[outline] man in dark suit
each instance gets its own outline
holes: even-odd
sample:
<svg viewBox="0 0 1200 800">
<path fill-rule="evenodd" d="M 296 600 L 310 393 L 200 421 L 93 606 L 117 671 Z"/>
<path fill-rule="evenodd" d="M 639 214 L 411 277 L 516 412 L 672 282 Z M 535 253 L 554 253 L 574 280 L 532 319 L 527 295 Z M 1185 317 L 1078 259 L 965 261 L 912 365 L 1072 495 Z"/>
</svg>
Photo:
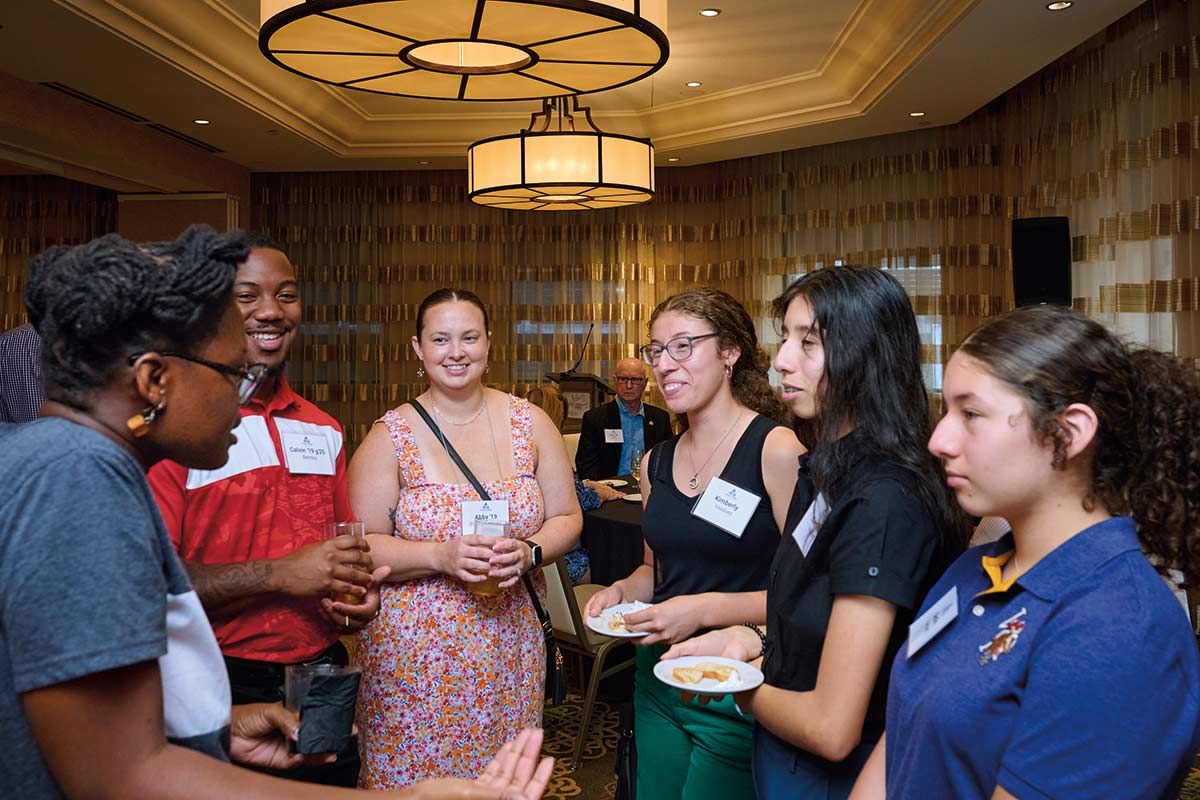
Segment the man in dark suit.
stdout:
<svg viewBox="0 0 1200 800">
<path fill-rule="evenodd" d="M 669 438 L 672 434 L 668 411 L 641 402 L 647 382 L 647 367 L 642 361 L 629 357 L 619 362 L 612 376 L 617 395 L 614 400 L 586 412 L 582 420 L 579 444 L 576 456 L 576 466 L 581 478 L 594 480 L 630 473 L 631 455 L 638 451 L 644 453 L 660 442 Z"/>
</svg>

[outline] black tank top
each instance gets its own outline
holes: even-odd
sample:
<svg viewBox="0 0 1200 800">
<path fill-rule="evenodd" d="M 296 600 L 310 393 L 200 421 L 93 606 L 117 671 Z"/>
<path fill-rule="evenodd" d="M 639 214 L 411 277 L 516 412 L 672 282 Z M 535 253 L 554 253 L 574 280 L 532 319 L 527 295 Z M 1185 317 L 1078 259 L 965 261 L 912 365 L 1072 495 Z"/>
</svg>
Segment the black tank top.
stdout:
<svg viewBox="0 0 1200 800">
<path fill-rule="evenodd" d="M 649 464 L 651 491 L 643 517 L 643 534 L 654 553 L 657 567 L 653 599 L 655 603 L 677 596 L 711 592 L 742 592 L 763 590 L 767 587 L 771 562 L 780 541 L 780 535 L 762 477 L 761 458 L 766 437 L 779 423 L 759 414 L 743 432 L 719 477 L 762 498 L 747 524 L 742 536 L 738 538 L 690 513 L 699 498 L 686 496 L 676 488 L 672 475 L 674 456 L 679 437 L 663 442 L 652 450 Z"/>
</svg>

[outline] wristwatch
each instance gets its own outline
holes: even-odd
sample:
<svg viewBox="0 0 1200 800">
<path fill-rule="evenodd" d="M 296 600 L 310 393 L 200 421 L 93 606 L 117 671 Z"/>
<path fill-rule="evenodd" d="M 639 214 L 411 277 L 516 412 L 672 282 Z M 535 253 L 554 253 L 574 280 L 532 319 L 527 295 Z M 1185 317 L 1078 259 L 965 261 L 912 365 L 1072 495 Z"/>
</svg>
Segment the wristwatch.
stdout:
<svg viewBox="0 0 1200 800">
<path fill-rule="evenodd" d="M 526 543 L 531 550 L 532 562 L 531 568 L 536 568 L 541 566 L 543 562 L 542 548 L 539 544 L 527 540 Z"/>
</svg>

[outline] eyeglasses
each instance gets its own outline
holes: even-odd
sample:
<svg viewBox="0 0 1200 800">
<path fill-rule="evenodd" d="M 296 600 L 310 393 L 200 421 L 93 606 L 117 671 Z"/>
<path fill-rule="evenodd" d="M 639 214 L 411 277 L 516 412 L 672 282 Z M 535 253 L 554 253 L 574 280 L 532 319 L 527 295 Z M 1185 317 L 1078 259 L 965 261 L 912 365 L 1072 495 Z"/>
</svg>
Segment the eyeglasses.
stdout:
<svg viewBox="0 0 1200 800">
<path fill-rule="evenodd" d="M 652 366 L 656 366 L 662 354 L 665 350 L 675 362 L 684 362 L 691 357 L 694 347 L 693 343 L 718 336 L 716 332 L 697 336 L 680 336 L 668 341 L 665 345 L 653 344 L 643 346 L 640 351 L 645 362 Z"/>
<path fill-rule="evenodd" d="M 614 376 L 614 380 L 615 382 L 631 386 L 644 385 L 647 381 L 647 379 L 643 377 Z"/>
<path fill-rule="evenodd" d="M 250 364 L 242 368 L 238 368 L 204 359 L 190 354 L 172 351 L 159 351 L 161 356 L 178 358 L 187 361 L 205 366 L 231 378 L 237 378 L 236 388 L 240 405 L 245 405 L 254 397 L 262 383 L 269 373 L 269 366 L 259 363 Z M 143 353 L 134 353 L 128 358 L 131 366 Z"/>
</svg>

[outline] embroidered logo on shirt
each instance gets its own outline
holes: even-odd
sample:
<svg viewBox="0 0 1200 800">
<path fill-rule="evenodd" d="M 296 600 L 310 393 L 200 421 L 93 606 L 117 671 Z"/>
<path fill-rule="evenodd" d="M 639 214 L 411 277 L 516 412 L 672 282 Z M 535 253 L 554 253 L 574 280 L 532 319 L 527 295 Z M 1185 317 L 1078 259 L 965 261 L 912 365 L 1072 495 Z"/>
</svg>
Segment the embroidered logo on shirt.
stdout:
<svg viewBox="0 0 1200 800">
<path fill-rule="evenodd" d="M 985 665 L 991 661 L 996 661 L 1000 655 L 1010 653 L 1027 624 L 1020 619 L 1028 612 L 1024 607 L 1020 612 L 1005 620 L 999 624 L 999 632 L 988 643 L 979 646 L 980 655 L 978 664 Z"/>
</svg>

